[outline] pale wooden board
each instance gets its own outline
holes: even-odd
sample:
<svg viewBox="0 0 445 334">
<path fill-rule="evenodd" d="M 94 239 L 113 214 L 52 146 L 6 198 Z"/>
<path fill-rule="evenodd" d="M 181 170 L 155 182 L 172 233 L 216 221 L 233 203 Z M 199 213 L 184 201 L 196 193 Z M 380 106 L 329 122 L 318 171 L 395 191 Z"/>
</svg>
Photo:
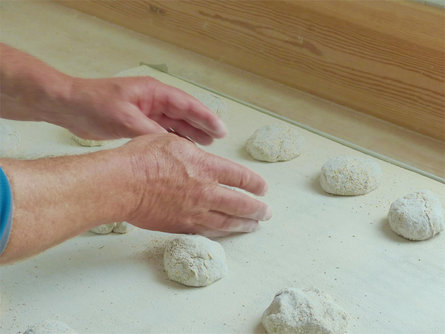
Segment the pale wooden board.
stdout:
<svg viewBox="0 0 445 334">
<path fill-rule="evenodd" d="M 87 233 L 26 261 L 0 268 L 1 312 L 0 333 L 18 333 L 30 324 L 48 319 L 60 319 L 81 333 L 264 333 L 259 321 L 263 311 L 270 303 L 275 292 L 281 288 L 292 286 L 301 287 L 315 286 L 329 293 L 351 316 L 348 333 L 441 333 L 445 331 L 445 235 L 423 242 L 409 242 L 393 234 L 388 228 L 386 216 L 390 203 L 402 195 L 420 189 L 430 189 L 445 203 L 445 188 L 442 184 L 385 162 L 380 162 L 384 174 L 382 186 L 370 194 L 356 197 L 341 197 L 326 195 L 318 184 L 319 169 L 328 158 L 340 154 L 362 154 L 301 129 L 307 140 L 307 148 L 303 155 L 289 162 L 271 164 L 254 161 L 243 151 L 244 142 L 254 130 L 263 125 L 283 122 L 226 99 L 229 111 L 225 119 L 231 134 L 226 138 L 205 149 L 236 161 L 255 170 L 268 180 L 270 189 L 265 199 L 273 208 L 274 217 L 254 233 L 229 237 L 220 240 L 226 252 L 229 269 L 229 276 L 206 288 L 185 288 L 167 279 L 162 267 L 162 244 L 170 235 L 135 229 L 126 235 L 97 236 Z M 145 73 L 190 92 L 197 92 L 198 88 L 155 70 L 145 69 Z M 51 144 L 42 140 L 41 148 Z"/>
<path fill-rule="evenodd" d="M 445 10 L 409 1 L 346 1 L 342 0 L 320 1 L 271 0 L 253 1 L 221 1 L 217 0 L 173 1 L 138 0 L 128 1 L 90 0 L 57 0 L 62 4 L 207 56 L 217 60 L 369 114 L 442 141 L 445 139 Z"/>
</svg>

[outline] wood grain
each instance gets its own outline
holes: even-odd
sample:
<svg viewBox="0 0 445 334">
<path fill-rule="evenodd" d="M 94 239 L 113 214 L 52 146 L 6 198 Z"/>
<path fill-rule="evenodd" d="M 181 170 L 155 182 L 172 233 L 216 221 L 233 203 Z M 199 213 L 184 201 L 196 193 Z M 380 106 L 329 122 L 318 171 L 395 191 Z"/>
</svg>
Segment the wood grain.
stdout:
<svg viewBox="0 0 445 334">
<path fill-rule="evenodd" d="M 57 0 L 68 6 L 189 49 L 221 61 L 375 116 L 415 131 L 445 141 L 445 11 L 410 2 L 388 1 L 208 1 L 160 1 L 150 0 L 116 1 L 93 0 L 77 1 Z"/>
</svg>

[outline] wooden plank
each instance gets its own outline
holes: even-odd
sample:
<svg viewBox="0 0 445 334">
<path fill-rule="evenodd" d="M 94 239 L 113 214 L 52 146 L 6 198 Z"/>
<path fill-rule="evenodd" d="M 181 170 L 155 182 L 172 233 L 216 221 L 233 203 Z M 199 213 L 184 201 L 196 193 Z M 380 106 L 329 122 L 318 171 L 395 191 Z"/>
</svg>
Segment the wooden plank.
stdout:
<svg viewBox="0 0 445 334">
<path fill-rule="evenodd" d="M 410 2 L 386 1 L 217 1 L 213 0 L 181 1 L 174 0 L 168 1 L 143 0 L 123 1 L 87 0 L 83 1 L 57 0 L 65 5 L 208 56 L 221 61 L 375 116 L 415 131 L 445 141 L 445 11 Z"/>
</svg>

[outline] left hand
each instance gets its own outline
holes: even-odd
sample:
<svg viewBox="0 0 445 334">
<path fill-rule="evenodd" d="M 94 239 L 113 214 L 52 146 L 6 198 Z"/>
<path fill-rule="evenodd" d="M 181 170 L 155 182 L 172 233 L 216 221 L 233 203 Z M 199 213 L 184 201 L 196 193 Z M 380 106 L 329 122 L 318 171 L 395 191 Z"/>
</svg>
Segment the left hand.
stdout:
<svg viewBox="0 0 445 334">
<path fill-rule="evenodd" d="M 171 128 L 180 135 L 189 137 L 200 144 L 207 145 L 211 143 L 213 139 L 225 136 L 226 132 L 224 124 L 214 113 L 195 98 L 176 88 L 166 85 L 151 77 L 127 77 L 125 78 L 88 79 L 73 78 L 72 88 L 64 105 L 64 109 L 56 123 L 68 129 L 78 136 L 89 139 L 108 139 L 130 137 L 153 133 L 162 133 Z"/>
</svg>

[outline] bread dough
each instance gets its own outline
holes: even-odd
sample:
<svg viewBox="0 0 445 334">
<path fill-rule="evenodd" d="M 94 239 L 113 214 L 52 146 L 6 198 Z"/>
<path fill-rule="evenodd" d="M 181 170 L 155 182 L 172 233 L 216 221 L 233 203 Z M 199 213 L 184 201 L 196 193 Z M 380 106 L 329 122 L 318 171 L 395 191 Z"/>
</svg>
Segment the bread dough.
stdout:
<svg viewBox="0 0 445 334">
<path fill-rule="evenodd" d="M 287 288 L 277 293 L 271 305 L 267 308 L 262 317 L 262 323 L 268 334 L 276 333 L 277 334 L 293 333 L 302 334 L 337 334 L 344 333 L 346 330 L 348 319 L 347 315 L 338 305 L 334 303 L 330 297 L 319 290 L 314 288 L 301 290 L 297 288 Z"/>
<path fill-rule="evenodd" d="M 130 229 L 130 224 L 129 224 L 126 222 L 116 222 L 113 228 L 112 232 L 116 233 L 123 234 L 127 233 Z"/>
<path fill-rule="evenodd" d="M 112 232 L 114 227 L 115 227 L 115 223 L 112 223 L 108 224 L 103 224 L 96 227 L 89 231 L 97 234 L 108 234 Z"/>
<path fill-rule="evenodd" d="M 445 222 L 443 209 L 439 200 L 432 192 L 425 190 L 409 194 L 392 202 L 388 215 L 388 219 L 391 229 L 397 234 L 407 239 L 414 240 L 425 240 L 433 237 L 445 228 Z"/>
<path fill-rule="evenodd" d="M 182 236 L 172 240 L 167 243 L 164 253 L 164 268 L 167 273 L 169 279 L 180 283 L 189 286 L 197 287 L 206 286 L 224 277 L 227 273 L 227 268 L 225 258 L 225 252 L 220 244 L 201 236 Z"/>
<path fill-rule="evenodd" d="M 76 334 L 78 333 L 64 323 L 60 321 L 52 320 L 48 320 L 40 324 L 38 324 L 28 328 L 24 333 L 25 334 Z"/>
<path fill-rule="evenodd" d="M 100 225 L 90 230 L 90 232 L 92 232 L 98 234 L 108 234 L 112 232 L 117 233 L 123 234 L 128 232 L 130 230 L 130 226 L 131 225 L 126 222 L 114 222 L 116 223 L 104 224 Z"/>
<path fill-rule="evenodd" d="M 88 147 L 101 146 L 108 144 L 111 141 L 105 140 L 94 140 L 84 139 L 75 135 L 72 135 L 72 137 L 73 141 L 82 146 Z"/>
<path fill-rule="evenodd" d="M 329 159 L 324 165 L 321 170 L 320 181 L 321 187 L 328 193 L 339 195 L 362 195 L 370 192 L 378 187 L 381 181 L 382 173 L 380 165 L 375 161 L 369 158 L 353 156 L 340 156 Z"/>
<path fill-rule="evenodd" d="M 305 143 L 304 138 L 295 127 L 283 124 L 276 124 L 265 126 L 256 130 L 251 137 L 247 140 L 246 147 L 247 152 L 256 160 L 271 162 L 286 161 L 293 159 L 302 153 Z"/>
<path fill-rule="evenodd" d="M 0 157 L 7 157 L 14 156 L 19 151 L 21 143 L 21 138 L 19 134 L 15 129 L 8 125 L 4 124 L 0 124 Z"/>
</svg>

